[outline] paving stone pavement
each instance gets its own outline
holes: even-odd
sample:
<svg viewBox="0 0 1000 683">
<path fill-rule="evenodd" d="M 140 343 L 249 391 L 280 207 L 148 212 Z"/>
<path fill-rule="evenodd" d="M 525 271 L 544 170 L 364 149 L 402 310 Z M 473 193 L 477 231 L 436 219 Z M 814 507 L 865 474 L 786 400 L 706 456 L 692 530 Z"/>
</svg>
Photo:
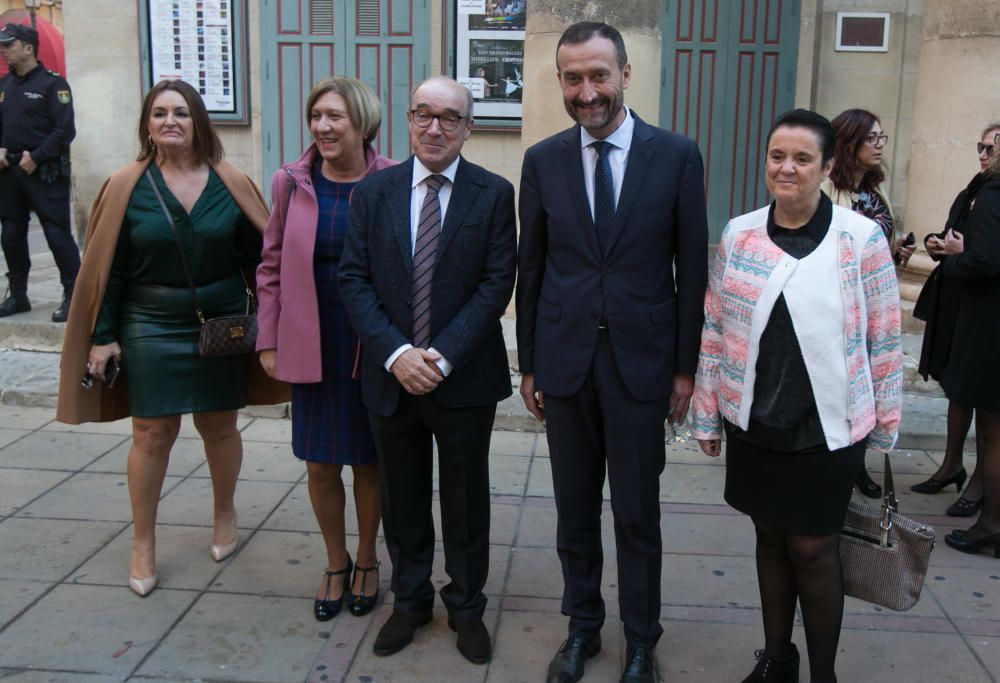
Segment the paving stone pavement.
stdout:
<svg viewBox="0 0 1000 683">
<path fill-rule="evenodd" d="M 218 565 L 210 559 L 210 482 L 200 441 L 187 419 L 171 458 L 158 517 L 159 588 L 143 600 L 126 589 L 131 528 L 124 462 L 132 438 L 129 422 L 72 427 L 53 422 L 62 328 L 47 321 L 59 300 L 58 274 L 38 229 L 32 229 L 31 313 L 0 320 L 0 681 L 78 683 L 210 681 L 372 683 L 513 683 L 542 681 L 548 661 L 565 636 L 566 620 L 558 611 L 562 585 L 554 544 L 556 520 L 545 438 L 515 396 L 500 405 L 491 458 L 492 522 L 487 624 L 494 641 L 494 658 L 486 667 L 469 664 L 457 653 L 440 604 L 431 625 L 419 631 L 413 644 L 393 657 L 377 658 L 370 651 L 376 632 L 393 607 L 388 585 L 389 562 L 383 545 L 382 604 L 365 618 L 343 614 L 324 624 L 312 620 L 310 604 L 324 565 L 322 542 L 309 503 L 303 467 L 290 453 L 290 424 L 283 407 L 249 409 L 240 418 L 246 457 L 237 494 L 241 546 L 235 555 Z M 694 683 L 740 681 L 753 666 L 752 652 L 763 642 L 754 564 L 752 524 L 723 502 L 724 458 L 708 460 L 691 444 L 670 443 L 661 485 L 664 633 L 657 652 L 662 679 Z M 910 613 L 894 613 L 848 598 L 838 664 L 840 681 L 996 682 L 1000 674 L 1000 562 L 987 556 L 966 556 L 938 543 L 921 601 Z M 908 486 L 929 476 L 942 456 L 945 404 L 936 387 L 915 382 L 909 367 L 901 441 L 893 461 L 902 511 L 937 527 L 939 538 L 956 524 L 941 515 L 955 494 L 926 496 L 909 493 Z M 584 683 L 619 680 L 625 645 L 617 615 L 617 572 L 613 560 L 604 567 L 604 594 L 609 606 L 602 653 L 588 663 Z M 604 537 L 607 554 L 613 558 L 614 540 L 609 506 L 605 501 Z M 439 588 L 447 581 L 439 541 L 433 579 Z M 909 366 L 919 351 L 919 336 L 906 339 Z M 349 504 L 348 531 L 353 542 L 357 524 Z M 870 453 L 869 470 L 879 473 L 882 460 Z M 805 640 L 799 627 L 794 635 L 805 660 Z M 503 320 L 509 338 L 514 320 Z"/>
<path fill-rule="evenodd" d="M 241 544 L 236 554 L 218 565 L 209 558 L 211 501 L 207 468 L 197 435 L 187 419 L 173 452 L 162 497 L 158 530 L 159 588 L 143 600 L 126 589 L 131 529 L 124 464 L 131 437 L 128 421 L 70 427 L 54 422 L 51 407 L 0 405 L 0 680 L 21 682 L 206 681 L 374 683 L 513 683 L 542 681 L 548 661 L 565 636 L 566 620 L 560 613 L 561 577 L 555 549 L 555 512 L 544 434 L 494 431 L 491 460 L 492 536 L 487 622 L 496 651 L 491 663 L 475 667 L 460 656 L 439 603 L 432 625 L 419 631 L 412 646 L 389 658 L 374 657 L 371 648 L 376 632 L 393 608 L 387 588 L 390 563 L 381 544 L 383 601 L 372 614 L 359 619 L 345 613 L 326 623 L 313 621 L 310 604 L 324 565 L 322 543 L 309 503 L 302 465 L 290 453 L 288 420 L 246 416 L 239 419 L 247 454 L 237 493 Z M 661 484 L 664 635 L 656 649 L 663 680 L 695 683 L 743 680 L 762 641 L 751 523 L 723 502 L 724 459 L 705 459 L 692 444 L 671 442 Z M 921 601 L 910 613 L 894 613 L 848 598 L 838 664 L 840 681 L 989 682 L 1000 678 L 1000 562 L 988 556 L 965 556 L 938 544 Z M 935 526 L 941 536 L 955 525 L 941 515 L 955 495 L 924 496 L 910 493 L 907 486 L 931 474 L 942 453 L 904 448 L 893 458 L 902 510 Z M 588 664 L 584 682 L 618 681 L 625 645 L 616 613 L 617 572 L 613 562 L 605 564 L 603 584 L 609 615 L 603 631 L 604 650 Z M 613 558 L 614 543 L 609 506 L 605 503 L 605 547 Z M 439 542 L 432 581 L 439 587 L 446 582 Z M 353 547 L 357 524 L 349 512 L 349 547 Z M 805 659 L 804 635 L 798 627 L 794 637 Z M 880 471 L 880 458 L 870 453 L 869 469 Z"/>
</svg>

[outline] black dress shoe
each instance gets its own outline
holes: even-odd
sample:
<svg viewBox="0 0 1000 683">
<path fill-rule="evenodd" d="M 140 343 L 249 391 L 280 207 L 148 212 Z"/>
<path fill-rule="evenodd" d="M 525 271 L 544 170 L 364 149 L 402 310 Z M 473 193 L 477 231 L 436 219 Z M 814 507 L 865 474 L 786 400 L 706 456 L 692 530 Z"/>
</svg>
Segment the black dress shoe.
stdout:
<svg viewBox="0 0 1000 683">
<path fill-rule="evenodd" d="M 389 656 L 405 648 L 412 640 L 416 629 L 431 622 L 433 613 L 429 610 L 417 612 L 407 612 L 395 610 L 379 631 L 373 646 L 373 652 L 378 656 Z"/>
<path fill-rule="evenodd" d="M 655 656 L 652 648 L 645 646 L 628 646 L 627 651 L 627 662 L 619 683 L 656 683 L 655 664 Z"/>
<path fill-rule="evenodd" d="M 355 565 L 355 577 L 360 571 L 361 575 L 361 591 L 357 594 L 351 594 L 349 598 L 349 610 L 352 615 L 360 617 L 369 613 L 377 603 L 379 592 L 378 584 L 373 594 L 367 595 L 364 588 L 366 582 L 367 574 L 374 571 L 377 575 L 381 563 L 377 560 L 372 566 L 366 567 Z"/>
<path fill-rule="evenodd" d="M 477 617 L 469 618 L 453 617 L 449 614 L 447 626 L 457 633 L 457 649 L 466 659 L 475 664 L 485 664 L 491 659 L 491 646 L 490 635 L 481 618 Z"/>
<path fill-rule="evenodd" d="M 943 480 L 939 480 L 932 477 L 922 482 L 915 484 L 910 487 L 911 491 L 924 494 L 935 494 L 939 492 L 949 485 L 956 484 L 956 492 L 960 492 L 964 484 L 968 474 L 963 466 L 953 475 Z"/>
<path fill-rule="evenodd" d="M 994 558 L 1000 559 L 1000 532 L 992 533 L 983 533 L 974 526 L 967 530 L 954 530 L 945 536 L 945 542 L 948 546 L 965 553 L 976 554 L 983 548 L 993 547 Z"/>
<path fill-rule="evenodd" d="M 865 468 L 862 468 L 857 478 L 855 483 L 862 495 L 874 499 L 882 496 L 882 488 L 871 477 Z"/>
<path fill-rule="evenodd" d="M 547 683 L 575 683 L 582 678 L 586 660 L 600 653 L 601 645 L 600 635 L 596 635 L 589 638 L 582 636 L 571 637 L 563 643 L 549 665 L 546 679 Z"/>
<path fill-rule="evenodd" d="M 317 620 L 322 622 L 330 620 L 341 611 L 345 597 L 349 593 L 352 564 L 351 559 L 348 555 L 346 568 L 339 571 L 324 570 L 325 586 L 323 598 L 314 600 L 314 615 Z M 340 598 L 334 600 L 330 599 L 331 584 L 336 576 L 343 576 L 343 585 Z"/>
<path fill-rule="evenodd" d="M 957 501 L 947 508 L 946 515 L 954 517 L 971 517 L 983 506 L 983 499 L 982 495 L 978 500 L 970 500 L 963 495 Z"/>
<path fill-rule="evenodd" d="M 782 659 L 778 659 L 769 655 L 763 649 L 755 651 L 754 655 L 757 659 L 757 663 L 751 674 L 742 681 L 742 683 L 798 683 L 800 659 L 799 653 L 793 642 L 791 646 L 791 654 Z"/>
</svg>

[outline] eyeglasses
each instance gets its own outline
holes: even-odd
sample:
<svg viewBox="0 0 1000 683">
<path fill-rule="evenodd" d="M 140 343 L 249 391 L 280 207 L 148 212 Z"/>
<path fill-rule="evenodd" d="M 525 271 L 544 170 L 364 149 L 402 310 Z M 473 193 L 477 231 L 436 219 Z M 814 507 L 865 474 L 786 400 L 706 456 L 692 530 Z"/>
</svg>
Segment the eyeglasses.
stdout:
<svg viewBox="0 0 1000 683">
<path fill-rule="evenodd" d="M 444 131 L 450 132 L 457 129 L 461 121 L 468 117 L 459 116 L 451 113 L 433 114 L 428 111 L 420 109 L 415 109 L 408 112 L 411 121 L 420 128 L 429 128 L 433 120 L 437 119 L 440 127 Z"/>
<path fill-rule="evenodd" d="M 887 142 L 889 138 L 888 134 L 884 134 L 869 133 L 866 137 L 866 141 L 870 144 L 875 147 L 880 147 L 884 146 Z"/>
<path fill-rule="evenodd" d="M 992 156 L 997 139 L 994 137 L 994 145 L 988 145 L 981 142 L 977 143 L 976 147 L 978 155 L 982 155 L 985 151 L 986 157 Z"/>
</svg>

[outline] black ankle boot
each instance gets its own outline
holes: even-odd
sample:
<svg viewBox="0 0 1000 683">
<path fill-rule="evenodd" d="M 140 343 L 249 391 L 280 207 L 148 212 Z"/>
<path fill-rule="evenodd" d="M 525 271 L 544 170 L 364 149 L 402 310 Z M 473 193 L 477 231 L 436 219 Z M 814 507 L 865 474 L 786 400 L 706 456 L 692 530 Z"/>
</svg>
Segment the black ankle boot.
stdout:
<svg viewBox="0 0 1000 683">
<path fill-rule="evenodd" d="M 65 286 L 63 297 L 59 307 L 52 313 L 51 320 L 58 323 L 66 322 L 68 318 L 69 310 L 74 289 L 73 285 Z"/>
<path fill-rule="evenodd" d="M 791 646 L 791 654 L 782 660 L 770 656 L 763 650 L 758 650 L 754 653 L 758 663 L 751 674 L 744 679 L 742 683 L 756 683 L 760 682 L 775 683 L 799 683 L 800 656 L 794 642 Z"/>
<path fill-rule="evenodd" d="M 10 289 L 7 296 L 0 305 L 0 318 L 10 316 L 19 313 L 26 312 L 32 309 L 25 290 L 16 290 Z"/>
</svg>

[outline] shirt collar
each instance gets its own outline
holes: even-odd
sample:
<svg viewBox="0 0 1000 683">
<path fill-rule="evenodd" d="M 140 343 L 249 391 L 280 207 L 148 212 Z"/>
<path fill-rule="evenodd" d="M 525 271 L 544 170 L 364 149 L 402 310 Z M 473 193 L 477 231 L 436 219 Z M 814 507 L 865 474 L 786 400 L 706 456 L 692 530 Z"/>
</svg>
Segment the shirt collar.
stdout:
<svg viewBox="0 0 1000 683">
<path fill-rule="evenodd" d="M 411 184 L 411 189 L 416 187 L 428 177 L 435 174 L 424 166 L 415 155 L 413 158 L 413 170 Z M 438 174 L 447 178 L 450 183 L 454 184 L 457 170 L 461 158 L 459 155 L 449 166 Z"/>
<path fill-rule="evenodd" d="M 634 119 L 628 107 L 624 105 L 625 117 L 619 127 L 603 140 L 610 143 L 615 147 L 621 149 L 629 149 L 632 138 L 634 129 Z M 585 129 L 581 125 L 581 147 L 586 148 L 598 140 Z"/>
<path fill-rule="evenodd" d="M 833 215 L 832 202 L 826 194 L 821 192 L 821 196 L 819 206 L 804 228 L 809 237 L 816 243 L 822 242 L 829 230 Z M 770 237 L 774 236 L 777 228 L 784 228 L 775 224 L 773 215 L 775 204 L 772 200 L 768 215 L 767 232 Z"/>
</svg>

